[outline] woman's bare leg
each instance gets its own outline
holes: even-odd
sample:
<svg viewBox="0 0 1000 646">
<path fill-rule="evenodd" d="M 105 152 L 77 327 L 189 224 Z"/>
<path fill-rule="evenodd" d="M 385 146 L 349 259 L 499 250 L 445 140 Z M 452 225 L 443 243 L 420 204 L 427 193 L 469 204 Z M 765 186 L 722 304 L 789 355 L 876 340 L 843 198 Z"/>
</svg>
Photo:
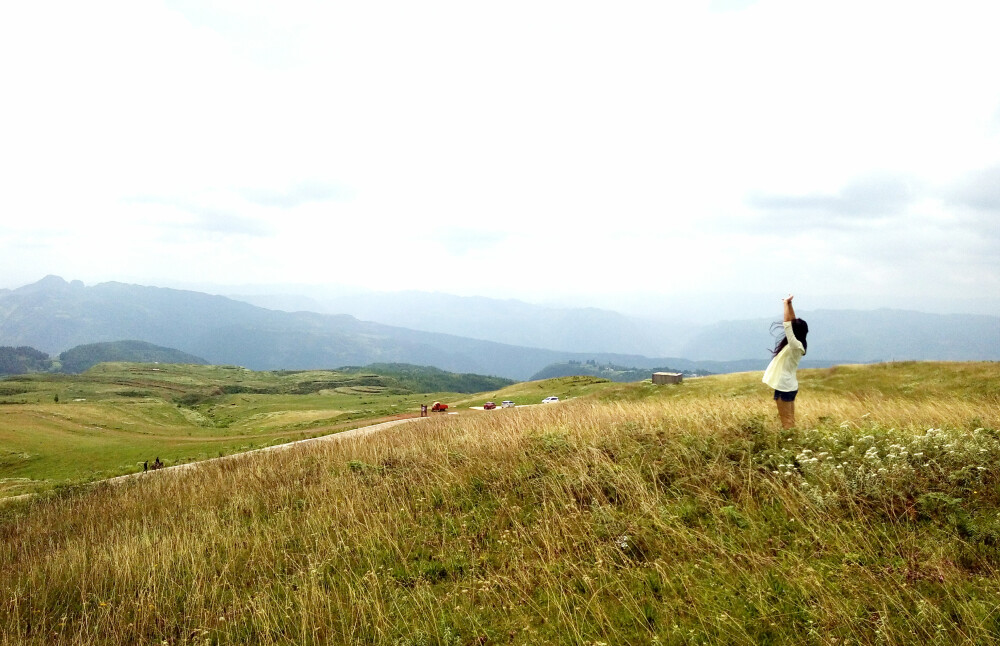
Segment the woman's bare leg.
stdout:
<svg viewBox="0 0 1000 646">
<path fill-rule="evenodd" d="M 786 402 L 779 399 L 776 402 L 779 416 L 783 429 L 789 429 L 795 426 L 794 402 Z"/>
</svg>

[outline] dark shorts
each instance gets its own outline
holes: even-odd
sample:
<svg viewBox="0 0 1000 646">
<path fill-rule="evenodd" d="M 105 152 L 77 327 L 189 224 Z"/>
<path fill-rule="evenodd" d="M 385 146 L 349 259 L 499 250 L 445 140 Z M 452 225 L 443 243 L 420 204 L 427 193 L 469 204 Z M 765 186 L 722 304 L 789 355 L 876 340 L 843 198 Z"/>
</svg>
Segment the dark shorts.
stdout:
<svg viewBox="0 0 1000 646">
<path fill-rule="evenodd" d="M 788 392 L 775 390 L 774 395 L 774 400 L 780 400 L 786 402 L 794 402 L 798 391 L 797 390 Z"/>
</svg>

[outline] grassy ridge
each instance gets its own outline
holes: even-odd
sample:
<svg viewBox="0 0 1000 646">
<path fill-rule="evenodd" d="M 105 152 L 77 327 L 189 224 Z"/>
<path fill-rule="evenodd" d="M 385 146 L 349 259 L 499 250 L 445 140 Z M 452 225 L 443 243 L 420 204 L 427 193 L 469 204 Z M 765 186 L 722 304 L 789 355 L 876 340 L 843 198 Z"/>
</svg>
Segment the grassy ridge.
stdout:
<svg viewBox="0 0 1000 646">
<path fill-rule="evenodd" d="M 518 406 L 539 404 L 545 397 L 556 396 L 563 400 L 587 396 L 609 389 L 614 385 L 609 380 L 588 376 L 573 376 L 518 383 L 493 391 L 455 399 L 452 403 L 459 407 L 470 406 L 480 406 L 487 401 L 493 401 L 498 405 L 505 400 L 514 401 Z"/>
<path fill-rule="evenodd" d="M 378 374 L 382 379 L 414 392 L 440 392 L 477 393 L 514 384 L 513 380 L 504 378 L 465 373 L 461 374 L 448 372 L 433 367 L 394 363 L 374 363 L 362 368 L 346 367 L 338 370 L 350 374 Z"/>
<path fill-rule="evenodd" d="M 682 386 L 616 385 L 563 404 L 457 417 L 440 416 L 361 439 L 209 466 L 183 474 L 156 473 L 126 484 L 0 507 L 0 644 L 538 644 L 988 644 L 1000 642 L 1000 477 L 1000 368 L 995 364 L 896 364 L 803 373 L 799 430 L 781 432 L 758 373 L 690 380 Z"/>
</svg>

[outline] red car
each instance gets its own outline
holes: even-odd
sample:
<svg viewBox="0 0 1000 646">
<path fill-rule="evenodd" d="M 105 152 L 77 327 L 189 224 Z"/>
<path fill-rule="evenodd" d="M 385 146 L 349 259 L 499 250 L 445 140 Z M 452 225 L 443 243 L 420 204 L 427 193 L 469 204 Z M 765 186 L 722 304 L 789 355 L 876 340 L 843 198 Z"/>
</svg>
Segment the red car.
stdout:
<svg viewBox="0 0 1000 646">
<path fill-rule="evenodd" d="M 440 402 L 434 402 L 433 406 L 431 407 L 431 411 L 436 412 L 442 412 L 448 409 L 448 405 Z"/>
<path fill-rule="evenodd" d="M 492 410 L 496 408 L 496 404 L 492 401 L 488 401 L 483 405 L 484 410 Z"/>
</svg>

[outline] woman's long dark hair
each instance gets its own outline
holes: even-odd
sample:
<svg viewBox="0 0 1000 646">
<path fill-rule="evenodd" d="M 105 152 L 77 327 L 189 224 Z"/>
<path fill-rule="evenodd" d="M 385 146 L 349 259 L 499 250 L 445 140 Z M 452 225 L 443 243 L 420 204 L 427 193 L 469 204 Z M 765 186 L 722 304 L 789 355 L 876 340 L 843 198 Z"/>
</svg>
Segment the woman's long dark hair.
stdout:
<svg viewBox="0 0 1000 646">
<path fill-rule="evenodd" d="M 793 336 L 801 342 L 805 351 L 807 351 L 808 344 L 806 339 L 809 329 L 807 323 L 803 319 L 795 318 L 791 322 Z M 772 351 L 772 356 L 777 356 L 783 348 L 787 346 L 788 342 L 787 338 L 783 331 L 783 322 L 776 322 L 771 324 L 771 331 L 772 335 L 777 336 L 776 331 L 781 330 L 780 337 Z"/>
</svg>

